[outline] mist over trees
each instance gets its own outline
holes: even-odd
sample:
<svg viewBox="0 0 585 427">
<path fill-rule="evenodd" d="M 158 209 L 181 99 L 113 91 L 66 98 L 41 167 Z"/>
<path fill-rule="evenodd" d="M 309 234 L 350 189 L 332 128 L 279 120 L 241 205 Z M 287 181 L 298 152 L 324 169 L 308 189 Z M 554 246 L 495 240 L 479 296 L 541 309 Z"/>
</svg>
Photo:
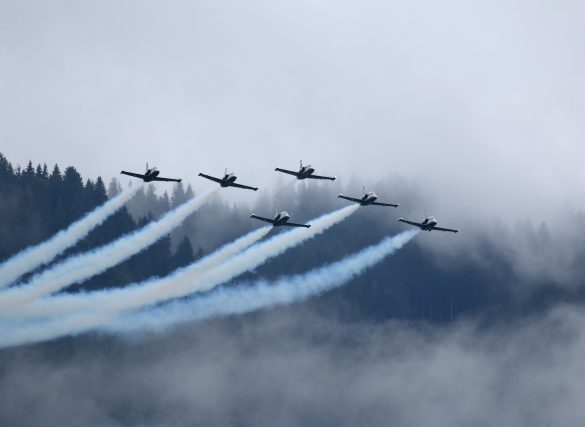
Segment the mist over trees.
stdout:
<svg viewBox="0 0 585 427">
<path fill-rule="evenodd" d="M 399 425 L 468 424 L 482 418 L 492 425 L 495 418 L 484 414 L 486 410 L 503 417 L 503 425 L 524 425 L 547 418 L 555 426 L 569 414 L 582 414 L 580 384 L 573 374 L 583 368 L 583 313 L 579 306 L 585 299 L 585 250 L 583 213 L 570 215 L 571 233 L 558 239 L 548 226 L 524 221 L 511 228 L 499 223 L 456 223 L 465 231 L 450 239 L 438 233 L 422 233 L 397 253 L 343 287 L 301 303 L 183 325 L 165 333 L 118 337 L 91 333 L 0 351 L 0 425 L 60 425 L 65 418 L 78 425 L 288 425 L 292 424 L 386 425 L 390 418 Z M 186 265 L 261 224 L 249 218 L 250 211 L 267 216 L 286 209 L 297 221 L 307 221 L 346 204 L 335 197 L 340 191 L 358 195 L 363 184 L 354 179 L 344 188 L 338 181 L 332 183 L 281 181 L 273 191 L 260 191 L 253 206 L 229 203 L 229 192 L 222 192 L 168 235 L 121 264 L 84 283 L 75 284 L 64 292 L 120 286 L 167 273 Z M 122 190 L 118 180 L 86 179 L 73 167 L 34 165 L 15 167 L 0 154 L 0 259 L 4 260 L 24 248 L 42 242 Z M 396 176 L 373 184 L 381 200 L 401 201 L 401 210 L 363 208 L 335 227 L 225 285 L 230 287 L 243 279 L 272 278 L 301 273 L 337 260 L 404 229 L 396 220 L 399 215 L 417 216 L 425 201 L 417 186 Z M 170 186 L 145 186 L 128 204 L 56 260 L 106 244 L 149 223 L 197 194 L 192 187 L 181 184 Z M 552 411 L 540 401 L 568 403 L 568 411 Z M 502 402 L 513 401 L 516 412 L 501 411 Z"/>
<path fill-rule="evenodd" d="M 528 279 L 517 273 L 513 259 L 490 240 L 478 238 L 474 244 L 474 256 L 462 256 L 455 260 L 444 258 L 420 245 L 410 244 L 390 259 L 355 280 L 351 284 L 305 303 L 317 310 L 330 311 L 348 319 L 414 319 L 443 323 L 452 321 L 462 315 L 509 315 L 539 309 L 559 300 L 572 300 L 584 297 L 583 284 L 576 280 L 569 286 L 560 287 L 546 276 L 540 277 L 537 290 L 526 294 L 518 291 Z M 273 191 L 261 192 L 254 207 L 231 203 L 224 194 L 214 198 L 171 233 L 127 261 L 85 282 L 70 287 L 67 291 L 121 286 L 155 276 L 161 277 L 188 264 L 261 224 L 249 218 L 251 210 L 269 216 L 280 210 L 288 210 L 297 221 L 306 221 L 346 204 L 334 196 L 343 190 L 359 193 L 361 185 L 354 180 L 346 189 L 339 183 L 299 183 L 285 181 Z M 86 179 L 72 166 L 64 168 L 29 162 L 25 168 L 15 167 L 0 153 L 0 261 L 23 249 L 45 240 L 122 190 L 120 183 L 114 178 L 106 185 L 101 178 Z M 405 228 L 394 221 L 398 215 L 393 209 L 361 209 L 347 220 L 320 236 L 244 275 L 247 280 L 257 277 L 272 278 L 302 272 L 339 259 Z M 67 256 L 97 247 L 144 226 L 195 196 L 192 186 L 178 183 L 168 187 L 149 185 L 139 191 L 131 201 L 83 240 L 58 258 L 57 262 Z M 413 206 L 421 202 L 415 188 L 399 178 L 389 179 L 376 185 L 380 199 L 407 200 Z M 521 227 L 523 239 L 531 242 L 534 252 L 551 240 L 545 224 L 539 228 Z M 580 260 L 585 259 L 585 245 L 581 249 L 572 255 L 571 264 L 577 273 L 583 270 Z"/>
</svg>

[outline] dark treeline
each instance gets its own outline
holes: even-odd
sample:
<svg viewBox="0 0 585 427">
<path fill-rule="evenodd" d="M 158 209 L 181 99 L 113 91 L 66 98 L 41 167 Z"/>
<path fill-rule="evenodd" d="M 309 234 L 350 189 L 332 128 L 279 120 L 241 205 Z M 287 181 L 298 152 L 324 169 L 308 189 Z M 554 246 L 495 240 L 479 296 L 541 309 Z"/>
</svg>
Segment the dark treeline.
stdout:
<svg viewBox="0 0 585 427">
<path fill-rule="evenodd" d="M 120 190 L 118 182 L 112 181 L 109 187 L 109 196 L 102 178 L 84 180 L 78 171 L 73 167 L 68 167 L 63 170 L 57 165 L 49 169 L 46 164 L 34 166 L 31 161 L 24 169 L 15 167 L 0 153 L 0 259 L 3 260 L 25 248 L 45 240 L 105 202 L 112 195 Z M 176 245 L 171 245 L 171 236 L 166 236 L 128 261 L 83 284 L 87 289 L 128 283 L 153 276 L 164 275 L 178 267 L 191 263 L 197 256 L 201 256 L 201 249 L 194 251 L 190 241 L 186 236 Z M 149 210 L 145 210 L 142 216 L 134 218 L 125 207 L 119 211 L 90 233 L 88 237 L 62 255 L 60 259 L 73 254 L 83 252 L 110 242 L 120 236 L 142 227 L 159 214 L 161 208 L 167 210 L 171 208 L 171 204 L 165 205 L 166 195 L 156 199 Z"/>
<path fill-rule="evenodd" d="M 518 293 L 524 279 L 515 273 L 513 262 L 489 241 L 478 239 L 475 250 L 486 262 L 478 263 L 470 257 L 464 257 L 455 262 L 443 262 L 418 245 L 410 244 L 389 260 L 374 268 L 348 285 L 309 302 L 315 309 L 331 311 L 348 318 L 388 319 L 393 318 L 448 322 L 462 315 L 504 315 L 542 308 L 551 302 L 583 297 L 583 285 L 559 287 L 544 280 L 538 287 L 538 292 Z M 0 154 L 0 259 L 4 260 L 26 247 L 43 241 L 121 191 L 120 183 L 115 178 L 106 186 L 101 178 L 84 180 L 76 168 L 29 164 L 24 168 L 14 167 Z M 234 205 L 217 196 L 170 234 L 127 261 L 82 284 L 71 287 L 68 291 L 119 286 L 155 276 L 163 276 L 177 268 L 188 264 L 221 245 L 261 225 L 249 218 L 250 208 L 245 205 Z M 360 210 L 347 220 L 320 236 L 315 238 L 237 279 L 270 278 L 303 272 L 323 264 L 337 260 L 404 228 L 395 222 L 395 211 L 375 208 Z M 145 186 L 127 205 L 59 259 L 100 246 L 141 227 L 196 195 L 192 188 L 179 183 L 158 195 L 154 185 Z M 333 196 L 341 190 L 340 184 L 311 182 L 278 187 L 272 194 L 263 191 L 256 200 L 255 211 L 260 214 L 271 215 L 286 208 L 298 221 L 305 221 L 346 204 Z M 416 191 L 398 179 L 378 186 L 381 198 L 417 201 Z M 540 238 L 537 230 L 529 238 L 537 245 Z M 585 257 L 585 244 L 582 253 L 575 255 L 575 264 Z M 358 190 L 360 184 L 350 182 L 350 188 Z"/>
</svg>

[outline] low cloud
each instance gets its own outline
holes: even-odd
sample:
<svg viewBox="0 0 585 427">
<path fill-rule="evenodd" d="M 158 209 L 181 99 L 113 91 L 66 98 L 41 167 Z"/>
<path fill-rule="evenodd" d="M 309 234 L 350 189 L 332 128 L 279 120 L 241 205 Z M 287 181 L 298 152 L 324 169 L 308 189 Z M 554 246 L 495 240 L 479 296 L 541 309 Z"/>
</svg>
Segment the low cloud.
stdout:
<svg viewBox="0 0 585 427">
<path fill-rule="evenodd" d="M 168 335 L 150 335 L 127 341 L 96 337 L 64 341 L 46 346 L 2 351 L 0 421 L 5 425 L 61 425 L 65 422 L 75 425 L 279 425 L 389 425 L 405 426 L 504 425 L 581 425 L 585 420 L 583 402 L 585 387 L 577 374 L 585 368 L 582 356 L 585 346 L 585 314 L 580 308 L 561 306 L 537 317 L 484 327 L 471 319 L 442 327 L 390 321 L 382 324 L 347 323 L 296 307 L 221 321 L 190 325 Z"/>
</svg>

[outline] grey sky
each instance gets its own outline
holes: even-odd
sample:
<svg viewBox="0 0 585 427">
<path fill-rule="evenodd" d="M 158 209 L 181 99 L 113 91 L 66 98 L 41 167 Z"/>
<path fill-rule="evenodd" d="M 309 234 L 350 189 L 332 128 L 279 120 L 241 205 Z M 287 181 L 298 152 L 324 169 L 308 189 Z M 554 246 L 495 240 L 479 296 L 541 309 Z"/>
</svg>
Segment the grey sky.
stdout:
<svg viewBox="0 0 585 427">
<path fill-rule="evenodd" d="M 380 1 L 210 2 L 175 1 L 95 2 L 0 2 L 0 150 L 15 162 L 37 161 L 77 165 L 86 176 L 116 176 L 121 169 L 142 170 L 147 159 L 169 175 L 180 175 L 200 189 L 211 186 L 195 178 L 197 171 L 222 173 L 224 166 L 235 170 L 245 182 L 263 184 L 276 182 L 275 166 L 296 167 L 300 157 L 347 182 L 353 177 L 366 183 L 398 173 L 426 187 L 429 209 L 438 214 L 507 215 L 548 218 L 568 206 L 582 208 L 585 199 L 583 157 L 585 98 L 585 29 L 582 24 L 585 3 L 577 1 L 462 2 L 425 0 L 417 2 Z"/>
</svg>

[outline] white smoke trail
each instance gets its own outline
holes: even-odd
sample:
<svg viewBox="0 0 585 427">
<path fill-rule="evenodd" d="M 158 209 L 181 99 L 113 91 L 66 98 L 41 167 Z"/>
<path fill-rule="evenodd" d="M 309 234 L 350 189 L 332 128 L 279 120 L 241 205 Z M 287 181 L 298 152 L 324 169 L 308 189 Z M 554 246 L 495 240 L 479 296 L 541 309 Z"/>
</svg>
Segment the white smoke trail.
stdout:
<svg viewBox="0 0 585 427">
<path fill-rule="evenodd" d="M 176 301 L 160 307 L 143 311 L 122 317 L 110 324 L 103 326 L 100 330 L 115 333 L 130 333 L 152 331 L 159 332 L 181 323 L 217 317 L 226 315 L 243 314 L 259 309 L 301 301 L 344 285 L 395 252 L 400 249 L 418 234 L 419 230 L 409 230 L 392 237 L 386 238 L 379 243 L 364 249 L 339 261 L 315 269 L 303 274 L 280 278 L 274 282 L 263 280 L 257 281 L 252 284 L 220 289 L 208 295 L 194 297 L 187 301 Z"/>
<path fill-rule="evenodd" d="M 189 200 L 158 220 L 147 225 L 141 229 L 122 237 L 111 243 L 85 253 L 69 258 L 52 268 L 36 275 L 27 283 L 19 287 L 11 288 L 0 293 L 0 309 L 4 313 L 18 313 L 19 306 L 32 300 L 57 291 L 75 283 L 88 279 L 129 258 L 154 243 L 181 223 L 214 195 L 217 190 Z"/>
<path fill-rule="evenodd" d="M 27 318 L 43 317 L 70 314 L 76 311 L 94 309 L 96 305 L 101 307 L 110 305 L 119 298 L 133 298 L 133 292 L 141 292 L 143 287 L 150 283 L 157 283 L 162 280 L 158 278 L 131 286 L 136 290 L 130 292 L 127 287 L 110 289 L 106 291 L 61 295 L 35 300 L 21 307 L 17 313 L 0 313 L 0 317 L 15 317 L 20 321 Z M 232 242 L 227 244 L 210 254 L 190 265 L 179 269 L 158 286 L 173 286 L 172 277 L 187 274 L 191 277 L 216 267 L 222 263 L 227 261 L 266 236 L 273 227 L 266 226 L 261 228 L 254 230 Z"/>
<path fill-rule="evenodd" d="M 116 291 L 117 298 L 110 300 L 107 296 L 113 291 L 105 291 L 92 294 L 92 310 L 53 321 L 33 323 L 24 327 L 5 329 L 0 336 L 0 347 L 27 344 L 53 339 L 63 336 L 77 334 L 97 327 L 116 319 L 125 310 L 140 308 L 197 292 L 209 290 L 248 270 L 255 268 L 274 257 L 312 237 L 316 236 L 347 217 L 357 210 L 358 205 L 352 205 L 322 216 L 311 222 L 312 228 L 296 229 L 283 233 L 252 247 L 215 268 L 200 274 L 190 274 L 189 267 L 164 278 L 154 280 Z M 103 305 L 96 301 L 107 297 L 108 305 Z M 78 297 L 78 294 L 66 297 Z M 93 297 L 99 297 L 95 301 Z"/>
<path fill-rule="evenodd" d="M 323 232 L 338 222 L 346 218 L 358 209 L 359 205 L 352 205 L 324 215 L 311 222 L 311 228 L 298 228 L 277 235 L 266 241 L 252 247 L 240 254 L 229 259 L 217 268 L 203 271 L 197 262 L 163 278 L 155 278 L 122 288 L 95 292 L 60 295 L 34 302 L 25 307 L 21 307 L 15 312 L 1 314 L 2 317 L 13 316 L 36 316 L 61 315 L 78 310 L 91 310 L 98 306 L 101 310 L 112 312 L 134 309 L 199 292 L 208 290 L 262 264 L 268 260 L 301 243 Z"/>
<path fill-rule="evenodd" d="M 8 286 L 24 274 L 50 262 L 67 249 L 73 246 L 89 234 L 95 228 L 101 224 L 110 216 L 123 207 L 143 186 L 137 185 L 123 191 L 52 237 L 48 240 L 35 246 L 27 248 L 12 257 L 0 265 L 0 288 Z"/>
</svg>

